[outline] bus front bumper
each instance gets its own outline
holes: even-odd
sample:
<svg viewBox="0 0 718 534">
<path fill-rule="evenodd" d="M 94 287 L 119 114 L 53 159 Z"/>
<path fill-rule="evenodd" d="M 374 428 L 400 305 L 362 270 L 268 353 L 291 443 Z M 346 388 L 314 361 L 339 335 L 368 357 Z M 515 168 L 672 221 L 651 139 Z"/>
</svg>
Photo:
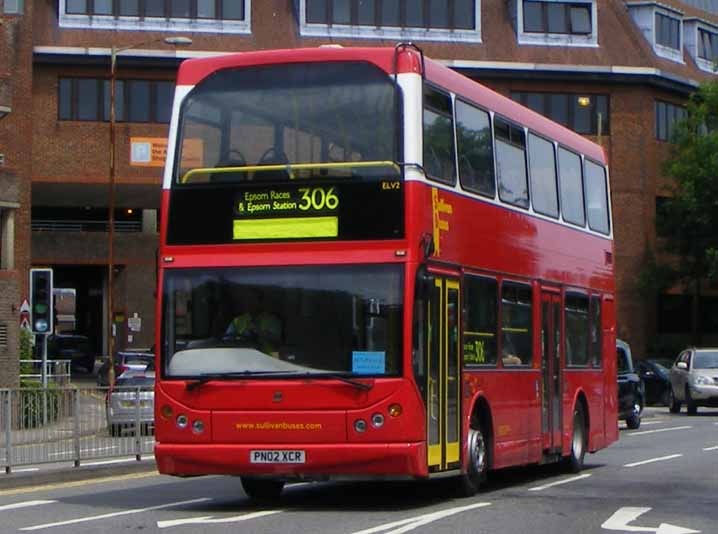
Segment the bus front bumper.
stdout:
<svg viewBox="0 0 718 534">
<path fill-rule="evenodd" d="M 354 444 L 298 444 L 277 446 L 262 444 L 186 444 L 156 443 L 155 454 L 158 469 L 161 474 L 184 476 L 219 474 L 234 475 L 271 476 L 292 479 L 319 479 L 350 477 L 383 478 L 428 477 L 426 462 L 427 457 L 425 443 L 408 443 Z M 258 457 L 271 461 L 273 455 L 279 463 L 256 463 Z M 304 463 L 280 463 L 287 456 L 295 461 L 302 458 Z M 291 451 L 290 455 L 281 455 L 282 451 Z"/>
</svg>

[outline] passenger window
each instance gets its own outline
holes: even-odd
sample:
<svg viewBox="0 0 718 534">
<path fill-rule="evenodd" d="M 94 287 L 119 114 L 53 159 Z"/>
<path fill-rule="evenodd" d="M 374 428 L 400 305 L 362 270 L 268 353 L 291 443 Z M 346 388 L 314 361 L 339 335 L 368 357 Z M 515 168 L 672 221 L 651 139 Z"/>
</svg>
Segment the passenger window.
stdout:
<svg viewBox="0 0 718 534">
<path fill-rule="evenodd" d="M 559 213 L 556 174 L 556 163 L 553 143 L 530 133 L 529 140 L 529 165 L 531 181 L 531 197 L 534 210 L 539 213 L 557 218 Z"/>
<path fill-rule="evenodd" d="M 450 96 L 429 88 L 425 88 L 423 120 L 423 165 L 426 175 L 431 179 L 453 185 L 456 180 L 455 154 L 452 105 Z"/>
<path fill-rule="evenodd" d="M 494 124 L 496 143 L 496 172 L 498 180 L 499 196 L 504 202 L 527 209 L 529 204 L 525 154 L 525 135 L 523 129 L 500 119 L 495 119 Z"/>
<path fill-rule="evenodd" d="M 593 367 L 601 367 L 602 360 L 601 347 L 601 299 L 597 296 L 592 296 L 590 300 L 590 312 L 589 325 L 590 329 L 589 336 L 590 334 L 591 362 Z"/>
<path fill-rule="evenodd" d="M 504 283 L 502 287 L 501 326 L 502 330 L 501 341 L 502 362 L 504 366 L 530 365 L 532 361 L 532 338 L 531 331 L 532 309 L 531 287 L 513 283 Z"/>
<path fill-rule="evenodd" d="M 589 327 L 588 309 L 589 305 L 589 300 L 586 295 L 574 294 L 567 294 L 565 298 L 565 340 L 566 366 L 587 366 L 589 361 L 588 353 Z"/>
<path fill-rule="evenodd" d="M 462 341 L 464 362 L 465 366 L 478 365 L 495 365 L 497 360 L 497 282 L 493 279 L 474 276 L 466 276 L 464 282 L 464 314 L 463 337 Z"/>
<path fill-rule="evenodd" d="M 559 168 L 560 176 L 561 208 L 564 220 L 570 223 L 583 227 L 585 226 L 584 196 L 582 183 L 581 162 L 580 157 L 576 154 L 559 147 Z"/>
<path fill-rule="evenodd" d="M 457 147 L 459 163 L 459 175 L 461 184 L 464 189 L 493 198 L 495 197 L 495 186 L 493 152 L 490 119 L 489 114 L 457 99 L 456 103 Z"/>
<path fill-rule="evenodd" d="M 604 168 L 590 161 L 586 160 L 585 170 L 588 224 L 591 229 L 605 234 L 609 234 L 608 200 L 606 174 Z"/>
</svg>

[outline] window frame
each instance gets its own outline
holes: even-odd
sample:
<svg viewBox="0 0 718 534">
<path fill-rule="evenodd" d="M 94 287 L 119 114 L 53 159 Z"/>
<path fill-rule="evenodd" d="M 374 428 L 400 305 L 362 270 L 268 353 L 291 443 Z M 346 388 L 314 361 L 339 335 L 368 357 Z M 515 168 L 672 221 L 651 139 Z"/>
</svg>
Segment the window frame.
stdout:
<svg viewBox="0 0 718 534">
<path fill-rule="evenodd" d="M 424 82 L 422 89 L 422 104 L 421 109 L 422 117 L 421 121 L 422 135 L 422 141 L 421 145 L 422 151 L 422 165 L 423 171 L 428 180 L 454 187 L 458 180 L 457 140 L 456 137 L 455 112 L 454 94 L 451 92 L 429 82 Z M 453 151 L 453 173 L 450 179 L 445 179 L 429 174 L 426 167 L 425 156 L 426 139 L 424 133 L 425 125 L 424 120 L 427 107 L 426 99 L 427 95 L 427 90 L 432 91 L 448 98 L 451 108 L 448 114 L 441 110 L 428 106 L 431 112 L 450 119 L 451 123 L 451 139 Z"/>
<path fill-rule="evenodd" d="M 590 8 L 590 4 L 579 2 L 556 2 L 541 0 L 523 0 L 521 8 L 524 12 L 522 32 L 526 33 L 564 35 L 591 35 L 593 28 L 593 20 Z M 525 12 L 527 3 L 540 4 L 541 8 L 541 26 L 543 31 L 526 30 L 526 21 Z M 587 31 L 572 31 L 572 24 L 571 11 L 575 8 L 588 9 L 590 29 Z M 557 5 L 563 8 L 564 19 L 566 22 L 566 31 L 549 31 L 550 20 L 549 5 Z"/>
<path fill-rule="evenodd" d="M 563 311 L 564 333 L 563 340 L 564 364 L 566 368 L 577 369 L 586 369 L 592 367 L 590 334 L 591 320 L 591 293 L 585 290 L 573 288 L 566 288 L 563 298 Z M 569 354 L 568 345 L 569 341 L 568 314 L 569 313 L 568 302 L 569 298 L 585 299 L 586 303 L 585 314 L 585 331 L 584 333 L 586 342 L 584 347 L 585 353 L 585 363 L 574 363 L 569 360 Z"/>
<path fill-rule="evenodd" d="M 557 151 L 557 161 L 559 181 L 559 196 L 561 208 L 561 219 L 562 221 L 575 227 L 587 229 L 586 218 L 587 220 L 586 209 L 585 186 L 583 163 L 584 156 L 581 154 L 559 144 Z M 566 210 L 564 209 L 567 203 L 564 200 L 563 191 L 563 178 L 561 170 L 561 152 L 562 150 L 579 158 L 580 183 L 579 188 L 582 197 L 580 205 L 583 213 L 583 219 L 581 223 L 566 218 Z"/>
<path fill-rule="evenodd" d="M 532 285 L 528 282 L 511 279 L 501 279 L 499 284 L 498 301 L 499 312 L 498 319 L 498 329 L 497 362 L 501 361 L 501 367 L 511 369 L 523 369 L 532 368 L 536 355 L 534 349 L 533 337 L 534 333 L 534 324 L 533 324 L 535 308 L 534 303 L 534 293 Z M 528 332 L 524 333 L 528 336 L 531 354 L 528 362 L 521 361 L 521 363 L 509 364 L 504 361 L 504 291 L 507 286 L 516 288 L 527 292 L 529 296 L 529 309 Z M 518 306 L 522 305 L 517 302 L 512 304 Z"/>
<path fill-rule="evenodd" d="M 598 13 L 597 0 L 516 0 L 515 5 L 514 20 L 519 45 L 532 45 L 572 47 L 598 47 Z M 526 2 L 542 3 L 542 19 L 544 19 L 544 13 L 548 13 L 548 4 L 566 4 L 566 13 L 567 27 L 570 28 L 571 22 L 570 11 L 571 7 L 586 7 L 589 11 L 590 32 L 572 33 L 554 33 L 530 31 L 525 31 L 524 6 Z M 548 31 L 548 18 L 543 27 Z"/>
<path fill-rule="evenodd" d="M 527 148 L 527 128 L 517 123 L 498 114 L 494 114 L 493 121 L 494 159 L 495 163 L 495 178 L 499 200 L 504 204 L 525 210 L 529 210 L 531 205 L 528 152 Z M 512 141 L 512 132 L 516 130 L 520 131 L 523 137 L 523 150 L 524 174 L 526 189 L 526 205 L 513 202 L 504 199 L 501 194 L 501 174 L 499 171 L 499 160 L 497 147 L 500 139 L 497 132 L 497 124 L 501 122 L 505 123 L 509 128 L 509 140 L 501 139 L 505 144 L 518 148 L 518 144 Z"/>
<path fill-rule="evenodd" d="M 671 143 L 674 129 L 677 122 L 687 119 L 687 107 L 658 99 L 654 99 L 654 124 L 655 140 Z M 661 121 L 661 109 L 663 109 L 663 121 Z"/>
<path fill-rule="evenodd" d="M 610 135 L 610 95 L 595 93 L 569 93 L 525 91 L 524 90 L 512 91 L 510 95 L 513 100 L 534 111 L 582 135 L 598 136 L 598 116 L 605 100 L 605 117 L 602 116 L 601 127 L 601 135 Z M 590 97 L 591 124 L 588 132 L 579 132 L 576 128 L 576 109 L 580 106 L 577 100 L 582 97 Z M 565 113 L 567 122 L 563 123 L 554 111 L 553 97 L 566 97 L 566 106 Z M 541 110 L 534 109 L 529 101 L 533 97 L 541 98 Z"/>
<path fill-rule="evenodd" d="M 587 224 L 589 229 L 593 231 L 607 236 L 611 234 L 612 225 L 611 217 L 609 188 L 607 167 L 587 157 L 582 156 L 583 170 L 584 199 L 585 205 L 584 211 Z M 606 208 L 605 213 L 606 232 L 599 228 L 594 228 L 590 214 L 589 205 L 589 200 L 588 169 L 589 164 L 597 167 L 603 174 L 603 204 Z"/>
<path fill-rule="evenodd" d="M 559 220 L 561 213 L 561 207 L 559 181 L 559 174 L 557 152 L 555 142 L 535 132 L 529 130 L 527 140 L 528 149 L 527 151 L 528 171 L 529 191 L 530 203 L 533 211 L 547 217 L 557 220 Z M 556 204 L 556 213 L 554 214 L 538 209 L 535 204 L 534 184 L 531 160 L 532 137 L 547 143 L 551 146 L 553 158 L 554 180 L 553 179 Z"/>
<path fill-rule="evenodd" d="M 486 198 L 493 199 L 497 199 L 497 186 L 496 163 L 495 144 L 493 122 L 494 124 L 494 118 L 491 112 L 465 98 L 455 95 L 453 109 L 454 114 L 455 150 L 457 159 L 457 163 L 456 167 L 458 175 L 458 182 L 463 190 L 473 194 L 477 194 Z M 489 133 L 491 137 L 491 144 L 490 142 L 492 167 L 493 193 L 491 195 L 486 192 L 482 192 L 479 188 L 469 187 L 464 184 L 461 171 L 461 156 L 457 124 L 458 120 L 457 103 L 467 106 L 478 112 L 486 114 L 488 121 Z"/>
</svg>

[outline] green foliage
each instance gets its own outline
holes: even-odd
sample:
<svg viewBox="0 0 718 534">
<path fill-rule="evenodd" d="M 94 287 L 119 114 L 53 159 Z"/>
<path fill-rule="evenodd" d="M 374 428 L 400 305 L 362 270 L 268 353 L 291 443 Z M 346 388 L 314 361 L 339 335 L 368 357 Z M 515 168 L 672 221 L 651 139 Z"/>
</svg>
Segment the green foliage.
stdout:
<svg viewBox="0 0 718 534">
<path fill-rule="evenodd" d="M 62 393 L 55 384 L 48 384 L 47 392 L 43 392 L 42 386 L 40 382 L 32 380 L 21 380 L 20 386 L 21 390 L 20 403 L 21 428 L 28 429 L 41 427 L 46 423 L 50 424 L 55 422 L 61 417 L 61 399 Z M 43 417 L 44 405 L 48 406 L 46 417 Z"/>
<path fill-rule="evenodd" d="M 23 328 L 21 328 L 19 335 L 19 347 L 20 369 L 20 374 L 28 374 L 32 373 L 32 364 L 26 361 L 32 359 L 32 334 Z"/>
</svg>

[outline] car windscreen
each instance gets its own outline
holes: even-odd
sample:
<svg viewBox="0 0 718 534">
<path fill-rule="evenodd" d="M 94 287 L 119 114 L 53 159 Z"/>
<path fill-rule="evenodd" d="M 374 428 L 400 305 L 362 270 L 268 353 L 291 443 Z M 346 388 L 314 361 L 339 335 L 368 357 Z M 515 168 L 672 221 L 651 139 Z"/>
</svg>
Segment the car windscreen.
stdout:
<svg viewBox="0 0 718 534">
<path fill-rule="evenodd" d="M 277 373 L 298 374 L 330 372 L 366 376 L 396 376 L 400 373 L 403 317 L 403 272 L 401 264 L 389 265 L 288 266 L 255 268 L 169 269 L 165 271 L 163 295 L 163 377 L 189 377 L 215 373 Z"/>
<path fill-rule="evenodd" d="M 697 351 L 694 356 L 693 365 L 693 369 L 718 369 L 718 351 Z"/>
</svg>

